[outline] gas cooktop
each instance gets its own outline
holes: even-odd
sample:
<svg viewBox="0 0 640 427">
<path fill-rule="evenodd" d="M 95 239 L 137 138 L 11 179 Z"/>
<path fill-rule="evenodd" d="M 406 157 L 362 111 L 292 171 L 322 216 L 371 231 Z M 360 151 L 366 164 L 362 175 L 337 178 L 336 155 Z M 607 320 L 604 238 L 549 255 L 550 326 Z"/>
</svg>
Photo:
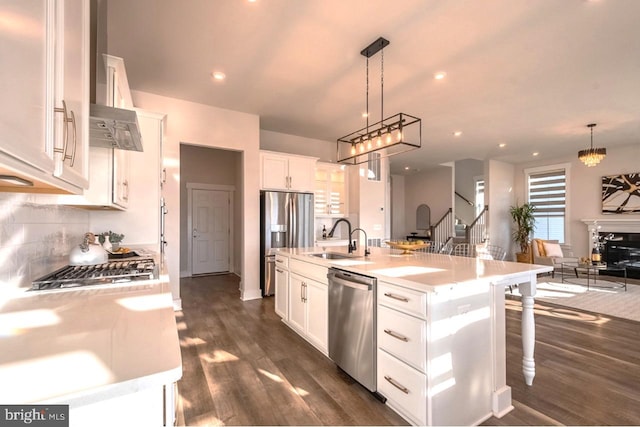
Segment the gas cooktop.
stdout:
<svg viewBox="0 0 640 427">
<path fill-rule="evenodd" d="M 32 282 L 32 290 L 41 290 L 65 288 L 70 288 L 93 285 L 106 285 L 116 283 L 123 283 L 142 280 L 149 280 L 157 277 L 157 270 L 153 258 L 137 258 L 124 260 L 110 261 L 102 264 L 75 266 L 69 265 L 62 268 L 40 278 Z"/>
</svg>

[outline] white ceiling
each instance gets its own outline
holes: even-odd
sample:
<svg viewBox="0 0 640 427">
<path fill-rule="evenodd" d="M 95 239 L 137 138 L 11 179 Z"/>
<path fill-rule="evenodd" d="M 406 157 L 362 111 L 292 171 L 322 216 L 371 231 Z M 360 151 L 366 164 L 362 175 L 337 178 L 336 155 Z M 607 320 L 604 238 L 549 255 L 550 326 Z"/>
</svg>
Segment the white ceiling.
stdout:
<svg viewBox="0 0 640 427">
<path fill-rule="evenodd" d="M 422 118 L 422 149 L 392 158 L 392 171 L 400 173 L 405 166 L 421 171 L 443 162 L 469 158 L 522 162 L 533 160 L 532 152 L 539 152 L 538 159 L 550 159 L 589 147 L 589 123 L 595 122 L 594 145 L 607 147 L 640 143 L 640 0 L 256 0 L 108 0 L 108 53 L 124 58 L 131 88 L 259 115 L 261 129 L 330 141 L 364 127 L 366 60 L 359 52 L 381 35 L 391 42 L 384 52 L 384 116 L 402 112 Z M 369 60 L 371 122 L 380 120 L 380 53 Z M 212 70 L 224 71 L 227 78 L 222 84 L 211 79 Z M 444 80 L 434 80 L 434 72 L 446 71 Z M 453 131 L 463 131 L 461 137 L 453 137 Z"/>
</svg>

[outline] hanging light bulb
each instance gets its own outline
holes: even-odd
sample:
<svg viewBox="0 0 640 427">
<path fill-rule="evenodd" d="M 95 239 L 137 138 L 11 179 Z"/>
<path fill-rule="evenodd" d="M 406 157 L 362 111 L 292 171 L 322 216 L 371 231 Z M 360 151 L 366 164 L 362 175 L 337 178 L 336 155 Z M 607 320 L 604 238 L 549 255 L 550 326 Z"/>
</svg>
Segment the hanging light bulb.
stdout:
<svg viewBox="0 0 640 427">
<path fill-rule="evenodd" d="M 379 131 L 378 136 L 376 141 L 376 145 L 379 147 L 382 146 L 382 136 L 380 132 Z"/>
<path fill-rule="evenodd" d="M 403 137 L 401 129 L 398 129 L 396 136 L 397 141 L 401 141 L 402 139 L 402 135 Z"/>
<path fill-rule="evenodd" d="M 360 153 L 363 153 L 365 151 L 365 147 L 364 143 L 361 142 L 359 145 L 359 149 Z"/>
<path fill-rule="evenodd" d="M 372 148 L 372 141 L 373 140 L 369 139 L 367 141 L 367 150 L 371 150 Z"/>
<path fill-rule="evenodd" d="M 350 152 L 352 156 L 356 154 L 356 148 L 354 143 L 353 145 L 352 143 Z"/>
<path fill-rule="evenodd" d="M 391 131 L 387 130 L 386 143 L 388 145 L 392 143 L 392 138 Z"/>
</svg>

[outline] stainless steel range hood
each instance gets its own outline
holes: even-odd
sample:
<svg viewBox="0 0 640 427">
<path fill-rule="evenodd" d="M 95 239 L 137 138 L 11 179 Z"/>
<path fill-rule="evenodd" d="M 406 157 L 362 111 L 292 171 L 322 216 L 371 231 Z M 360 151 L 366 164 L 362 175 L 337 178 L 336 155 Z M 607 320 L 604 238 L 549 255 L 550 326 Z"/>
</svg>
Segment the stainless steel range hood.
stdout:
<svg viewBox="0 0 640 427">
<path fill-rule="evenodd" d="M 142 141 L 136 111 L 95 104 L 90 104 L 90 145 L 95 146 L 136 151 L 143 151 Z"/>
</svg>

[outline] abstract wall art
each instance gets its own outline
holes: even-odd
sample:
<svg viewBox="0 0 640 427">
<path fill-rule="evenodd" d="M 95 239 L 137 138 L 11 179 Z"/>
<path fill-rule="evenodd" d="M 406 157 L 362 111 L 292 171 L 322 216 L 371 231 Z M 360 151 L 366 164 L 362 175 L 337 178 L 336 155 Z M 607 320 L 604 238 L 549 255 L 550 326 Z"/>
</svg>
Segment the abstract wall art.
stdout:
<svg viewBox="0 0 640 427">
<path fill-rule="evenodd" d="M 626 174 L 602 177 L 602 214 L 636 214 L 640 213 L 640 173 Z"/>
</svg>

